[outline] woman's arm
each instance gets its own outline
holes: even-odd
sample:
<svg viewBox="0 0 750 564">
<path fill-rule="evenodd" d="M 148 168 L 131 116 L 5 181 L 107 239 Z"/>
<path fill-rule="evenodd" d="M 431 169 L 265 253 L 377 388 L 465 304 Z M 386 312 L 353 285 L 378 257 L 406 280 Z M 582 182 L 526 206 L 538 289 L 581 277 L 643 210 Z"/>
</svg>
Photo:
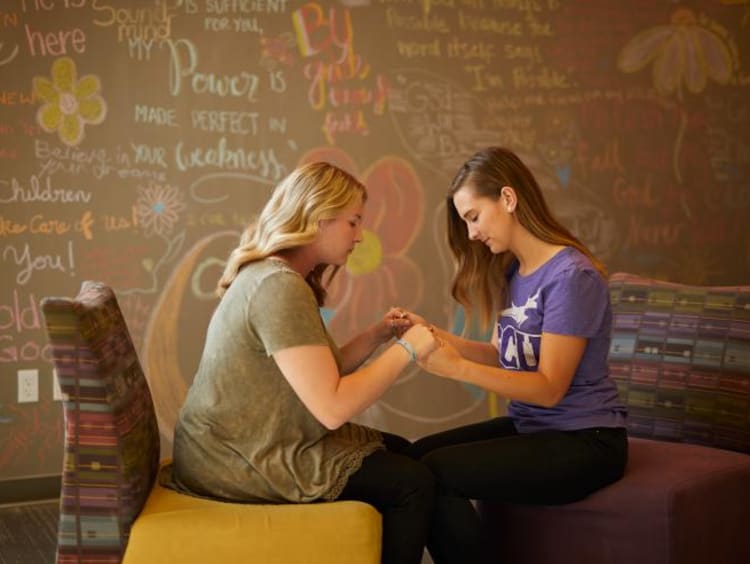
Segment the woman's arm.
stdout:
<svg viewBox="0 0 750 564">
<path fill-rule="evenodd" d="M 340 377 L 331 349 L 321 345 L 304 345 L 280 350 L 272 354 L 282 373 L 303 403 L 320 423 L 330 429 L 336 429 L 371 405 L 384 393 L 410 361 L 410 355 L 406 348 L 396 342 L 370 363 L 344 378 Z M 402 337 L 414 350 L 418 359 L 426 357 L 437 345 L 436 339 L 427 327 L 420 325 L 408 330 Z"/>
<path fill-rule="evenodd" d="M 380 321 L 374 324 L 352 339 L 340 348 L 342 363 L 342 374 L 348 374 L 356 370 L 364 361 L 368 359 L 377 348 L 396 335 L 402 333 L 410 326 L 409 321 L 403 317 L 397 308 L 391 308 Z"/>
<path fill-rule="evenodd" d="M 495 328 L 491 342 L 486 342 L 469 339 L 455 335 L 443 329 L 435 328 L 435 334 L 441 341 L 449 343 L 452 346 L 466 359 L 479 364 L 487 365 L 496 367 L 498 363 L 498 351 L 496 345 L 497 340 L 496 335 L 497 328 Z"/>
<path fill-rule="evenodd" d="M 537 372 L 520 372 L 480 363 L 465 357 L 450 342 L 444 344 L 419 363 L 426 370 L 437 375 L 476 385 L 506 398 L 547 407 L 551 407 L 559 403 L 566 394 L 585 349 L 587 340 L 581 337 L 544 333 L 541 338 L 540 353 L 540 363 Z"/>
<path fill-rule="evenodd" d="M 498 362 L 497 335 L 497 325 L 495 324 L 490 343 L 469 339 L 455 335 L 443 329 L 433 326 L 435 335 L 443 342 L 447 342 L 459 352 L 461 356 L 474 362 L 491 366 L 497 366 Z M 429 325 L 424 318 L 412 312 L 404 312 L 405 319 L 408 319 L 410 325 L 422 324 Z"/>
</svg>

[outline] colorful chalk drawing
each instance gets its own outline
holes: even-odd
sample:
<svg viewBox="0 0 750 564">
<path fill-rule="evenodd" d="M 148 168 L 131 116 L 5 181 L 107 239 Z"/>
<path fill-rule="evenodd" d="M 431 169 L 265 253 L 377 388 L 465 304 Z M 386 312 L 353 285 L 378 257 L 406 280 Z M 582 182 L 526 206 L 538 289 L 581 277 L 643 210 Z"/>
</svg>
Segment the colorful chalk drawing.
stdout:
<svg viewBox="0 0 750 564">
<path fill-rule="evenodd" d="M 208 300 L 205 291 L 197 295 L 193 290 L 196 278 L 207 272 L 203 265 L 218 266 L 210 283 L 215 284 L 229 251 L 239 241 L 239 231 L 221 231 L 200 240 L 189 249 L 174 268 L 153 308 L 143 339 L 144 345 L 139 354 L 151 388 L 160 429 L 162 435 L 170 445 L 178 415 L 197 365 L 197 356 L 201 351 L 204 332 L 198 328 L 207 326 L 215 299 Z M 188 352 L 192 354 L 195 366 L 187 367 L 184 358 Z M 195 336 L 196 342 L 187 343 L 189 334 Z M 217 264 L 216 254 L 221 256 Z M 220 254 L 217 248 L 217 244 L 222 249 Z"/>
<path fill-rule="evenodd" d="M 57 132 L 61 141 L 69 146 L 78 146 L 84 138 L 85 124 L 95 125 L 103 122 L 107 112 L 107 105 L 99 93 L 101 88 L 100 79 L 94 75 L 85 75 L 78 81 L 75 61 L 68 57 L 61 57 L 54 62 L 51 69 L 51 80 L 38 76 L 33 79 L 33 93 L 45 103 L 39 108 L 36 118 L 39 125 L 45 132 L 52 133 Z"/>
<path fill-rule="evenodd" d="M 681 8 L 673 12 L 670 24 L 656 26 L 641 32 L 631 39 L 619 53 L 618 68 L 627 73 L 639 71 L 653 61 L 653 82 L 656 89 L 661 95 L 666 96 L 676 93 L 678 101 L 682 102 L 683 82 L 690 93 L 697 94 L 703 91 L 709 78 L 720 84 L 728 84 L 732 76 L 732 57 L 727 41 L 709 26 L 710 22 L 698 19 L 690 9 Z M 680 124 L 673 153 L 673 169 L 678 182 L 683 183 L 678 160 L 687 123 L 687 114 L 683 107 L 680 117 Z"/>
<path fill-rule="evenodd" d="M 750 23 L 750 0 L 721 0 L 721 3 L 727 5 L 743 5 L 747 6 L 744 11 L 741 22 L 744 27 Z"/>
<path fill-rule="evenodd" d="M 139 225 L 146 237 L 150 237 L 155 234 L 164 237 L 170 234 L 179 218 L 180 212 L 184 211 L 186 207 L 182 194 L 176 186 L 152 182 L 145 186 L 139 186 L 135 210 Z"/>
<path fill-rule="evenodd" d="M 338 148 L 321 148 L 309 152 L 300 159 L 301 163 L 322 160 L 338 164 L 356 176 L 367 186 L 368 198 L 363 219 L 363 240 L 355 249 L 343 270 L 335 277 L 329 290 L 329 303 L 334 308 L 324 312 L 333 336 L 338 339 L 350 336 L 363 327 L 378 320 L 389 307 L 396 305 L 410 309 L 416 308 L 422 300 L 424 289 L 423 272 L 407 254 L 423 223 L 423 210 L 424 190 L 420 180 L 410 163 L 402 158 L 387 156 L 378 160 L 360 175 L 348 155 Z"/>
<path fill-rule="evenodd" d="M 0 66 L 10 63 L 18 55 L 19 51 L 18 45 L 14 45 L 9 54 L 4 54 L 3 51 L 8 51 L 4 48 L 5 44 L 2 42 L 0 42 L 0 57 L 4 57 L 0 59 Z"/>
<path fill-rule="evenodd" d="M 20 404 L 10 405 L 6 408 L 9 416 L 3 416 L 4 422 L 14 422 L 13 431 L 8 440 L 3 442 L 0 451 L 0 468 L 7 469 L 16 461 L 26 458 L 33 459 L 40 463 L 52 459 L 62 452 L 63 438 L 63 419 L 60 412 L 61 408 L 59 404 L 50 399 L 42 398 L 36 406 L 37 410 L 31 410 Z"/>
</svg>

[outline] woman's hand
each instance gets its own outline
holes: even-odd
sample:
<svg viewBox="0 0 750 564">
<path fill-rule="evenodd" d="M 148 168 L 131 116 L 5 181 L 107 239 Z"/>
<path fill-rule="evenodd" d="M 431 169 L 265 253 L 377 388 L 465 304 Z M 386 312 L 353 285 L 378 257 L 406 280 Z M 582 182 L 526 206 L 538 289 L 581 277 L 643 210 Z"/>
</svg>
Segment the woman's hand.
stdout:
<svg viewBox="0 0 750 564">
<path fill-rule="evenodd" d="M 410 328 L 403 334 L 401 338 L 411 344 L 417 356 L 417 361 L 421 361 L 426 358 L 439 347 L 439 341 L 435 336 L 432 329 L 424 325 L 415 325 Z"/>
<path fill-rule="evenodd" d="M 409 317 L 407 312 L 401 308 L 395 307 L 391 307 L 383 318 L 378 327 L 378 335 L 381 342 L 385 342 L 392 338 L 400 338 L 414 324 Z"/>
<path fill-rule="evenodd" d="M 439 344 L 427 357 L 419 359 L 419 366 L 425 370 L 438 376 L 450 378 L 455 378 L 460 364 L 464 359 L 454 346 L 446 341 L 442 340 Z"/>
<path fill-rule="evenodd" d="M 408 320 L 411 325 L 424 325 L 429 326 L 432 325 L 428 323 L 425 318 L 413 312 L 406 310 L 400 310 L 404 318 Z"/>
<path fill-rule="evenodd" d="M 417 325 L 431 326 L 423 317 L 417 314 L 399 307 L 394 307 L 389 310 L 384 319 L 391 329 L 391 336 L 398 338 L 402 337 L 405 332 L 410 328 Z"/>
</svg>

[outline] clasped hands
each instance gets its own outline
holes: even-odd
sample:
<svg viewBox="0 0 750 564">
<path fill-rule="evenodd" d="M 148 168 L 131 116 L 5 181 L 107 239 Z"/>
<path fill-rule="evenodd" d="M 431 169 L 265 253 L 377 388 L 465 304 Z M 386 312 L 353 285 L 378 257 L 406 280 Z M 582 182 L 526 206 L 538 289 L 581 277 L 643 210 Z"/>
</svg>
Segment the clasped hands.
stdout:
<svg viewBox="0 0 750 564">
<path fill-rule="evenodd" d="M 439 376 L 448 376 L 455 371 L 455 366 L 462 358 L 456 349 L 444 339 L 440 337 L 435 327 L 427 322 L 424 318 L 416 314 L 397 307 L 392 307 L 383 318 L 383 324 L 389 329 L 391 337 L 407 339 L 415 349 L 419 366 L 424 369 Z"/>
</svg>

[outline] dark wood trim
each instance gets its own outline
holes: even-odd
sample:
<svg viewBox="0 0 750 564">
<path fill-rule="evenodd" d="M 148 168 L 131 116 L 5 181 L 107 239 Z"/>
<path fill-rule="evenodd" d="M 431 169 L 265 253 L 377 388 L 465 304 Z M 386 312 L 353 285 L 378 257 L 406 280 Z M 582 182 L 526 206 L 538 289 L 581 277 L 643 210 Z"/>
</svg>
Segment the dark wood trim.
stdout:
<svg viewBox="0 0 750 564">
<path fill-rule="evenodd" d="M 23 503 L 41 500 L 59 498 L 61 491 L 61 475 L 52 475 L 50 476 L 39 476 L 24 478 L 4 480 L 0 480 L 0 504 Z"/>
</svg>

